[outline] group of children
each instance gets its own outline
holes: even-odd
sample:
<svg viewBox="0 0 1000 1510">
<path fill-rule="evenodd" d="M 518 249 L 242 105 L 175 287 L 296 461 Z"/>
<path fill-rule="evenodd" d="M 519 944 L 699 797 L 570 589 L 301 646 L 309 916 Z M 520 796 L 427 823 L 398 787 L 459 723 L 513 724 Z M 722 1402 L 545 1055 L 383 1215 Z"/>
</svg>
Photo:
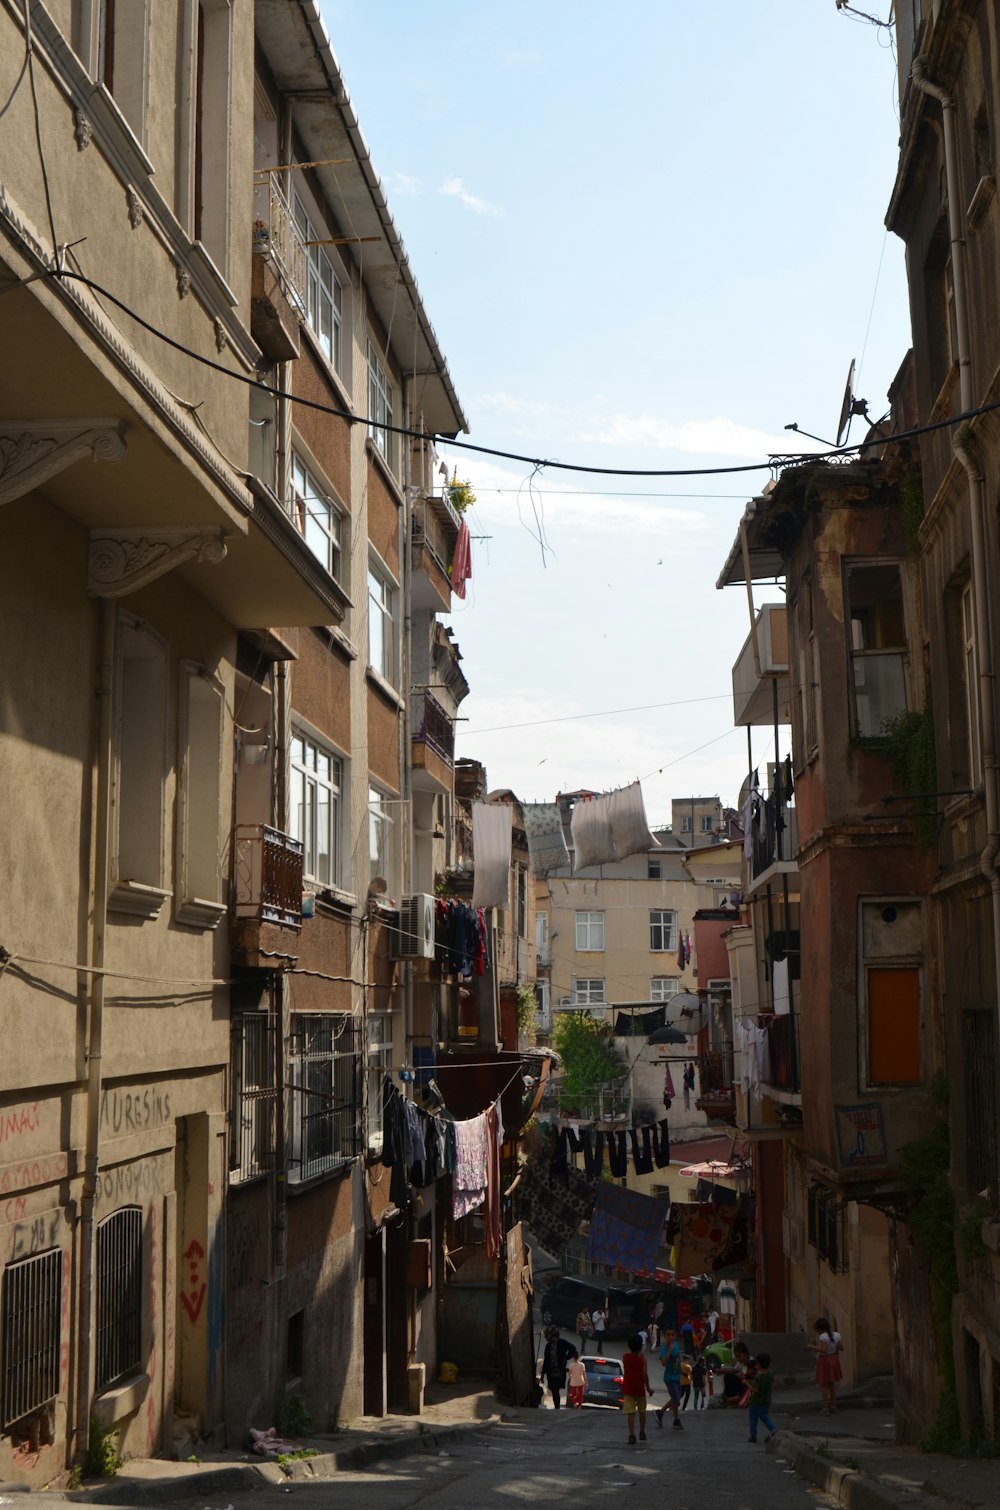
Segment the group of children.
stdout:
<svg viewBox="0 0 1000 1510">
<path fill-rule="evenodd" d="M 661 1429 L 666 1411 L 672 1412 L 674 1429 L 684 1429 L 678 1415 L 686 1408 L 693 1388 L 696 1408 L 705 1408 L 705 1385 L 707 1367 L 704 1359 L 682 1356 L 675 1332 L 666 1329 L 660 1355 L 668 1401 L 652 1413 Z M 627 1353 L 623 1361 L 623 1407 L 626 1417 L 629 1445 L 646 1440 L 646 1399 L 653 1394 L 641 1335 L 637 1334 L 629 1339 Z M 769 1353 L 761 1352 L 750 1364 L 744 1377 L 748 1392 L 749 1441 L 756 1444 L 759 1424 L 764 1424 L 769 1438 L 777 1430 L 770 1416 L 773 1385 Z M 635 1429 L 637 1416 L 639 1429 L 637 1438 Z"/>
</svg>

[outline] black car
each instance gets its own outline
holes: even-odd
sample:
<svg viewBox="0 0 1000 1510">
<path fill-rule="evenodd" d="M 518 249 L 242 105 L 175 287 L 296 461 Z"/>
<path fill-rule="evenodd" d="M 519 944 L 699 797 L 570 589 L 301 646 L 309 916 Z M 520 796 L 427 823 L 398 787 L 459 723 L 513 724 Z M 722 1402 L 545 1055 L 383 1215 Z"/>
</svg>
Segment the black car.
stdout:
<svg viewBox="0 0 1000 1510">
<path fill-rule="evenodd" d="M 590 1314 L 607 1304 L 608 1316 L 606 1335 L 628 1336 L 646 1325 L 655 1300 L 654 1292 L 637 1287 L 623 1288 L 603 1285 L 599 1279 L 561 1275 L 541 1295 L 542 1322 L 546 1325 L 552 1324 L 570 1330 L 575 1330 L 578 1313 L 584 1309 Z"/>
</svg>

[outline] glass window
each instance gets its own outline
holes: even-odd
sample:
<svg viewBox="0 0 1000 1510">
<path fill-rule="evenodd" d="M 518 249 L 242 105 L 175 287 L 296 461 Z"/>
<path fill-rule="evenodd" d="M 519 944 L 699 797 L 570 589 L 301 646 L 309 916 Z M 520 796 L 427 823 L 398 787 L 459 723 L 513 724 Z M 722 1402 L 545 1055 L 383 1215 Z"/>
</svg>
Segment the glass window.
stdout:
<svg viewBox="0 0 1000 1510">
<path fill-rule="evenodd" d="M 222 783 L 224 687 L 198 664 L 183 662 L 180 673 L 180 760 L 178 776 L 176 897 L 179 921 L 207 925 L 217 923 L 223 903 L 220 833 L 220 792 Z"/>
<path fill-rule="evenodd" d="M 647 862 L 647 877 L 650 879 L 661 879 L 662 867 L 661 857 L 649 855 Z"/>
<path fill-rule="evenodd" d="M 970 583 L 963 591 L 961 600 L 963 643 L 963 672 L 966 720 L 969 755 L 969 779 L 974 788 L 982 781 L 982 761 L 979 707 L 979 683 L 978 660 L 972 588 Z"/>
<path fill-rule="evenodd" d="M 276 1139 L 277 1086 L 276 1081 L 276 1017 L 267 1012 L 248 1012 L 235 1015 L 231 1024 L 230 1180 L 235 1183 L 260 1176 L 273 1168 Z"/>
<path fill-rule="evenodd" d="M 850 648 L 854 698 L 854 733 L 861 737 L 879 737 L 885 735 L 887 722 L 906 710 L 905 665 L 906 646 L 901 575 L 898 563 L 848 564 L 846 578 L 850 635 Z"/>
<path fill-rule="evenodd" d="M 654 952 L 671 952 L 677 948 L 676 925 L 676 912 L 666 910 L 651 910 L 649 914 L 650 934 L 650 950 Z"/>
<path fill-rule="evenodd" d="M 303 874 L 321 886 L 340 885 L 340 813 L 344 764 L 331 750 L 299 731 L 292 735 L 290 758 L 289 833 L 303 844 Z"/>
<path fill-rule="evenodd" d="M 297 454 L 293 452 L 291 465 L 292 487 L 292 517 L 309 548 L 330 574 L 339 580 L 341 573 L 341 514 L 323 488 Z"/>
<path fill-rule="evenodd" d="M 681 824 L 681 833 L 689 833 L 693 832 L 693 817 L 690 815 L 686 815 L 682 817 Z"/>
<path fill-rule="evenodd" d="M 394 624 L 393 620 L 394 594 L 392 587 L 378 571 L 370 568 L 368 575 L 369 605 L 369 664 L 387 680 L 392 681 L 394 667 Z"/>
<path fill-rule="evenodd" d="M 369 338 L 367 347 L 369 380 L 368 388 L 369 434 L 383 457 L 391 464 L 393 460 L 393 432 L 389 428 L 393 423 L 393 394 L 390 380 L 377 350 Z"/>
<path fill-rule="evenodd" d="M 335 369 L 340 370 L 342 361 L 342 290 L 329 260 L 318 242 L 323 239 L 316 232 L 300 197 L 295 195 L 294 212 L 296 225 L 305 248 L 305 269 L 306 287 L 301 291 L 308 322 L 317 337 L 321 348 Z"/>
<path fill-rule="evenodd" d="M 678 978 L 657 976 L 650 979 L 650 1000 L 654 1002 L 665 1002 L 680 991 L 680 982 Z"/>
<path fill-rule="evenodd" d="M 579 911 L 575 914 L 576 950 L 581 951 L 600 951 L 605 949 L 605 916 L 603 911 Z"/>
<path fill-rule="evenodd" d="M 162 885 L 164 868 L 164 804 L 167 716 L 168 656 L 165 642 L 141 621 L 123 612 L 118 627 L 117 850 L 116 879 L 158 887 Z"/>
<path fill-rule="evenodd" d="M 605 1001 L 605 982 L 603 978 L 589 978 L 574 980 L 573 993 L 574 1005 L 580 1006 L 593 1005 L 603 1005 Z"/>
<path fill-rule="evenodd" d="M 363 1038 L 359 1021 L 350 1015 L 295 1014 L 290 1043 L 291 1102 L 291 1132 L 290 1179 L 301 1181 L 341 1166 L 361 1153 L 361 1054 Z"/>
<path fill-rule="evenodd" d="M 369 836 L 370 880 L 380 876 L 388 884 L 391 880 L 392 858 L 391 848 L 392 826 L 391 809 L 383 794 L 373 787 L 369 788 Z"/>
<path fill-rule="evenodd" d="M 0 1317 L 2 1336 L 2 1427 L 7 1427 L 56 1398 L 60 1390 L 60 1368 L 62 1285 L 62 1251 L 53 1249 L 16 1262 L 7 1262 L 3 1271 L 0 1298 Z"/>
<path fill-rule="evenodd" d="M 371 1013 L 367 1022 L 367 1064 L 368 1136 L 369 1148 L 380 1149 L 382 1141 L 382 1089 L 384 1077 L 391 1071 L 393 1060 L 393 1044 L 392 1019 L 389 1013 Z"/>
</svg>

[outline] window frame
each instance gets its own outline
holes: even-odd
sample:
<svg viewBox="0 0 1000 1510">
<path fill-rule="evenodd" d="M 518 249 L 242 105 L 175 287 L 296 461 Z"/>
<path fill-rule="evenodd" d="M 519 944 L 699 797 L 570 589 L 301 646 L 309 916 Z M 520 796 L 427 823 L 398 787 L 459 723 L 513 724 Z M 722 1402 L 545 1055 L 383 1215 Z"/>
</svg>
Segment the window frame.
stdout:
<svg viewBox="0 0 1000 1510">
<path fill-rule="evenodd" d="M 926 992 L 924 975 L 926 911 L 921 898 L 911 895 L 866 896 L 858 897 L 857 926 L 858 1018 L 858 1083 L 862 1091 L 876 1094 L 893 1089 L 911 1090 L 925 1083 L 927 1058 L 925 1035 Z M 890 972 L 905 972 L 916 979 L 915 1020 L 908 1025 L 908 1036 L 916 1051 L 918 1074 L 916 1078 L 874 1078 L 872 1062 L 873 1010 L 871 991 L 873 974 L 884 974 Z M 909 948 L 906 933 L 901 930 L 896 951 L 889 947 L 877 950 L 866 943 L 868 932 L 865 918 L 876 913 L 884 913 L 889 907 L 897 911 L 906 908 L 913 917 Z M 897 1023 L 891 1035 L 897 1044 L 904 1041 Z"/>
<path fill-rule="evenodd" d="M 844 626 L 848 653 L 849 712 L 851 733 L 855 739 L 886 738 L 883 728 L 885 722 L 906 712 L 910 705 L 906 597 L 902 562 L 897 558 L 856 557 L 843 559 Z M 902 641 L 896 645 L 857 645 L 855 625 L 862 622 L 854 609 L 867 607 L 851 597 L 851 578 L 863 572 L 895 571 L 898 584 L 898 596 Z M 903 705 L 883 709 L 881 699 L 886 698 L 891 690 L 888 685 L 883 689 L 866 682 L 867 672 L 859 674 L 869 661 L 873 667 L 881 663 L 888 670 L 896 669 Z M 872 703 L 879 715 L 877 729 L 862 727 L 873 722 Z M 866 717 L 862 719 L 861 702 L 866 704 Z M 880 601 L 886 602 L 884 593 Z"/>
<path fill-rule="evenodd" d="M 365 1024 L 365 1066 L 367 1109 L 367 1128 L 366 1139 L 369 1156 L 381 1153 L 384 1133 L 383 1117 L 382 1087 L 385 1076 L 391 1074 L 394 1062 L 394 1015 L 389 1009 L 368 1013 Z"/>
<path fill-rule="evenodd" d="M 395 799 L 379 788 L 369 775 L 368 802 L 369 853 L 369 882 L 380 876 L 385 882 L 390 894 L 395 894 L 396 855 L 394 842 L 396 822 L 392 812 L 384 810 L 390 807 Z M 373 836 L 377 833 L 381 836 L 377 845 L 373 843 Z M 376 862 L 380 859 L 384 862 L 380 865 Z"/>
<path fill-rule="evenodd" d="M 336 1172 L 363 1154 L 363 1078 L 366 1058 L 362 1020 L 351 1013 L 296 1013 L 292 1015 L 288 1049 L 289 1094 L 291 1115 L 287 1165 L 290 1184 L 301 1185 Z M 339 1053 L 334 1046 L 343 1040 L 345 1046 Z M 323 1042 L 329 1036 L 329 1047 Z"/>
<path fill-rule="evenodd" d="M 369 334 L 367 340 L 368 395 L 368 435 L 390 469 L 394 469 L 395 455 L 394 431 L 390 428 L 394 423 L 393 399 L 395 390 L 388 369 L 387 359 L 383 359 L 382 353 Z"/>
<path fill-rule="evenodd" d="M 649 909 L 650 952 L 667 954 L 676 952 L 678 945 L 677 933 L 679 925 L 677 909 Z M 656 942 L 658 929 L 660 942 Z M 667 918 L 671 919 L 669 923 L 663 921 Z"/>
<path fill-rule="evenodd" d="M 973 789 L 977 789 L 983 781 L 982 730 L 979 695 L 980 688 L 978 639 L 977 635 L 973 586 L 970 579 L 961 590 L 959 606 L 962 641 L 962 654 L 967 751 L 967 770 L 969 782 Z"/>
<path fill-rule="evenodd" d="M 292 187 L 292 218 L 302 243 L 305 262 L 305 288 L 299 291 L 307 323 L 321 350 L 335 372 L 343 374 L 343 285 L 333 262 L 319 243 L 322 239 L 317 232 L 312 215 L 299 189 Z M 323 320 L 323 311 L 328 304 L 328 331 Z"/>
<path fill-rule="evenodd" d="M 229 1179 L 231 1184 L 245 1184 L 265 1176 L 274 1169 L 278 1142 L 277 1114 L 278 1106 L 277 1050 L 278 1046 L 278 1018 L 272 1012 L 234 1012 L 230 1028 L 230 1090 Z"/>
<path fill-rule="evenodd" d="M 662 879 L 662 857 L 659 855 L 647 855 L 647 879 Z"/>
<path fill-rule="evenodd" d="M 398 585 L 379 561 L 370 559 L 368 569 L 368 666 L 389 684 L 393 685 L 398 661 L 396 627 L 396 610 L 398 598 Z M 377 642 L 381 652 L 378 663 L 373 658 L 373 642 Z M 373 635 L 373 624 L 379 624 L 378 635 Z M 382 590 L 377 596 L 373 589 L 373 585 Z M 377 619 L 372 616 L 376 613 L 381 616 Z"/>
<path fill-rule="evenodd" d="M 605 910 L 575 910 L 574 916 L 575 928 L 575 949 L 576 953 L 589 952 L 605 952 L 606 942 Z M 592 942 L 595 933 L 600 942 Z"/>
<path fill-rule="evenodd" d="M 96 1235 L 95 1278 L 95 1394 L 99 1395 L 143 1371 L 144 1276 L 143 1208 L 134 1204 L 116 1209 L 97 1224 Z"/>
<path fill-rule="evenodd" d="M 347 761 L 345 755 L 327 740 L 317 734 L 299 718 L 293 716 L 288 755 L 288 796 L 287 833 L 303 844 L 303 878 L 318 889 L 343 889 L 344 848 L 343 837 L 346 788 Z M 329 874 L 321 874 L 318 867 L 319 847 L 318 821 L 314 815 L 320 810 L 317 798 L 320 787 L 327 793 L 329 809 L 328 829 L 326 835 Z M 302 821 L 297 826 L 295 804 L 299 778 L 303 784 Z M 317 763 L 321 755 L 329 762 L 330 776 L 323 778 Z M 310 825 L 305 816 L 307 811 L 316 829 L 314 835 L 308 832 Z M 309 765 L 306 756 L 310 748 L 314 755 L 313 766 Z M 295 745 L 302 745 L 302 758 L 297 758 Z M 310 804 L 309 785 L 315 789 Z"/>
<path fill-rule="evenodd" d="M 651 976 L 649 1001 L 660 1004 L 668 1002 L 681 991 L 681 982 L 678 977 L 670 976 Z M 668 986 L 673 989 L 657 992 L 657 986 Z"/>
<path fill-rule="evenodd" d="M 122 608 L 117 618 L 115 660 L 112 869 L 113 887 L 109 903 L 110 909 L 155 918 L 167 896 L 166 784 L 169 762 L 171 665 L 169 642 L 144 620 Z M 126 664 L 148 662 L 158 668 L 155 680 L 148 671 L 128 673 Z M 132 654 L 127 653 L 130 639 L 135 646 Z"/>
<path fill-rule="evenodd" d="M 216 928 L 226 913 L 221 814 L 223 810 L 223 755 L 225 748 L 225 686 L 199 662 L 181 661 L 178 668 L 178 741 L 175 878 L 175 920 L 183 925 Z M 195 694 L 215 698 L 214 723 L 210 705 L 205 720 L 194 717 L 193 699 Z M 214 792 L 206 802 L 202 784 L 209 770 L 215 771 Z"/>
<path fill-rule="evenodd" d="M 578 978 L 574 977 L 572 983 L 572 994 L 573 1006 L 578 1008 L 603 1007 L 607 1005 L 605 989 L 605 978 Z M 585 994 L 580 995 L 582 987 Z"/>
<path fill-rule="evenodd" d="M 289 460 L 289 480 L 287 492 L 290 516 L 311 553 L 337 582 L 342 582 L 342 572 L 345 559 L 342 532 L 346 515 L 331 489 L 327 488 L 298 448 L 293 443 Z M 324 550 L 318 550 L 319 540 L 316 536 L 322 536 Z"/>
<path fill-rule="evenodd" d="M 58 1247 L 5 1263 L 0 1281 L 0 1410 L 0 1428 L 6 1431 L 11 1425 L 58 1398 L 61 1389 L 62 1297 L 63 1250 Z M 24 1343 L 18 1356 L 13 1356 L 18 1342 Z M 15 1311 L 14 1302 L 21 1299 L 21 1308 Z M 32 1338 L 38 1338 L 39 1346 L 31 1347 Z"/>
</svg>

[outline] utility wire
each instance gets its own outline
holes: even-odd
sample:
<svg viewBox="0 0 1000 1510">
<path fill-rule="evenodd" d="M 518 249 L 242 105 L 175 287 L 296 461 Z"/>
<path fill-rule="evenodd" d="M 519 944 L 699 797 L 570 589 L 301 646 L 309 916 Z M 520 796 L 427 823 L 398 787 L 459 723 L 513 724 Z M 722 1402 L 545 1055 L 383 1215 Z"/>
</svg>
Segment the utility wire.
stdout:
<svg viewBox="0 0 1000 1510">
<path fill-rule="evenodd" d="M 477 738 L 485 733 L 497 732 L 526 727 L 536 727 L 546 724 L 627 713 L 690 705 L 696 703 L 727 699 L 731 694 L 725 693 L 698 698 L 646 705 L 559 716 L 545 719 L 536 719 L 500 726 L 491 726 L 481 730 L 472 724 L 465 733 L 468 738 Z"/>
</svg>

